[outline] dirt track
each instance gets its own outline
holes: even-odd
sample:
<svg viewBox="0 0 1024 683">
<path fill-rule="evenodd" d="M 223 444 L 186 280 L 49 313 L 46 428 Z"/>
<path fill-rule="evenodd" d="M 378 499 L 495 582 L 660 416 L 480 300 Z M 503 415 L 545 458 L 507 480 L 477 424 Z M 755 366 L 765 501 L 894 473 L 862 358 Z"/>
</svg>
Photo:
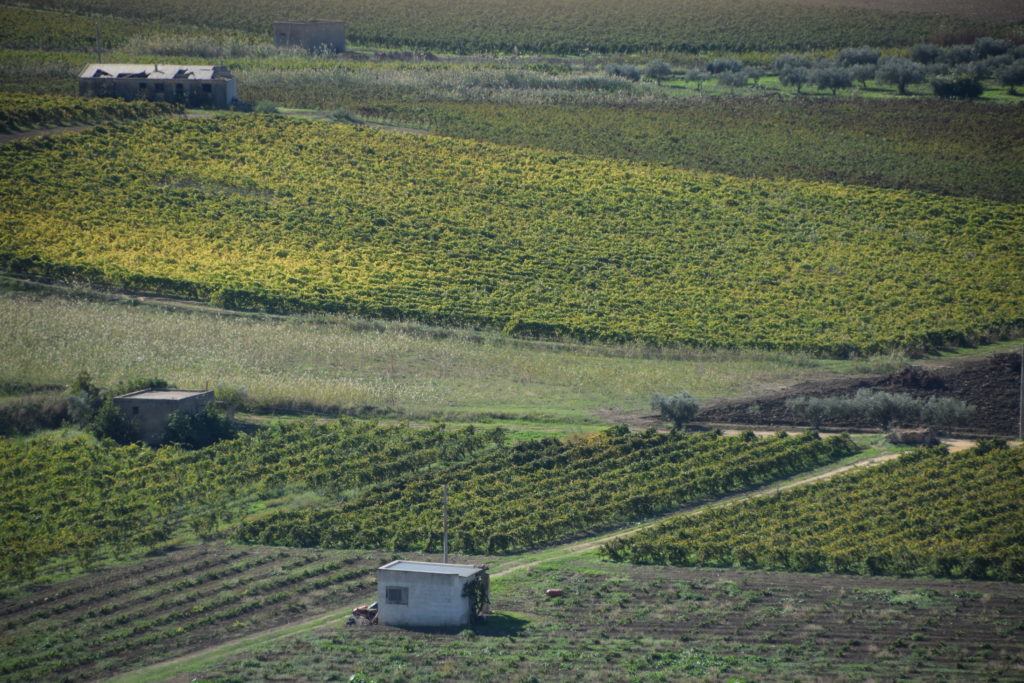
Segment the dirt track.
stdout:
<svg viewBox="0 0 1024 683">
<path fill-rule="evenodd" d="M 899 457 L 899 453 L 888 453 L 832 469 L 809 477 L 792 479 L 721 499 L 712 503 L 685 509 L 665 515 L 653 521 L 599 537 L 581 540 L 527 555 L 521 560 L 500 568 L 490 575 L 496 578 L 552 560 L 579 554 L 591 550 L 612 539 L 627 536 L 649 527 L 679 516 L 699 514 L 708 510 L 729 505 L 830 478 L 854 469 L 874 466 Z M 252 645 L 270 642 L 321 626 L 339 623 L 351 615 L 348 608 L 322 614 L 223 643 L 123 674 L 113 681 L 192 680 L 188 674 L 173 674 L 170 670 L 184 664 L 204 665 L 207 659 L 214 660 Z M 964 441 L 951 444 L 951 450 L 959 450 L 971 446 L 971 442 Z M 540 556 L 531 561 L 530 556 Z"/>
</svg>

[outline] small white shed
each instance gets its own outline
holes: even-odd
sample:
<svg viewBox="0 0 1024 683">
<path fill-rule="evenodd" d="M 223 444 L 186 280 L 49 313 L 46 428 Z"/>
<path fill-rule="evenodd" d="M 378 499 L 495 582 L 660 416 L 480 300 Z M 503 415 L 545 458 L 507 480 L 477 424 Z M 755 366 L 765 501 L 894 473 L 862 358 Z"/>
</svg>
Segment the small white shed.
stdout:
<svg viewBox="0 0 1024 683">
<path fill-rule="evenodd" d="M 377 575 L 378 588 L 379 624 L 413 627 L 456 627 L 470 624 L 478 614 L 485 609 L 488 601 L 489 580 L 486 567 L 397 560 L 379 568 Z"/>
</svg>

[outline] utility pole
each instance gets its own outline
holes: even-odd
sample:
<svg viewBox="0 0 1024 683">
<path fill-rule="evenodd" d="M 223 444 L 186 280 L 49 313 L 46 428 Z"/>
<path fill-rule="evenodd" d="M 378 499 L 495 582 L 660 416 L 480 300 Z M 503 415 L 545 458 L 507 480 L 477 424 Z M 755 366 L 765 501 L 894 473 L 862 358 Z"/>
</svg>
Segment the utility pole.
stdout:
<svg viewBox="0 0 1024 683">
<path fill-rule="evenodd" d="M 448 564 L 448 530 L 447 526 L 448 522 L 448 484 L 445 482 L 443 492 L 443 563 Z"/>
</svg>

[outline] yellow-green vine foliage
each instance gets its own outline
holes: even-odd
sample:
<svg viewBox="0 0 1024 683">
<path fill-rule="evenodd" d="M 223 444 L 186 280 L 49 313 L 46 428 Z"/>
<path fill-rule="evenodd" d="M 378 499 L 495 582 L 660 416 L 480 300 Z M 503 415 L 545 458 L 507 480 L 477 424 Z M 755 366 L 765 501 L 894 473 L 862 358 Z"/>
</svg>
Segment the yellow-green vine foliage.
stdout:
<svg viewBox="0 0 1024 683">
<path fill-rule="evenodd" d="M 49 140 L 16 143 L 0 148 L 0 263 L 10 270 L 99 281 L 124 288 L 203 298 L 228 307 L 286 312 L 328 310 L 446 324 L 494 326 L 513 334 L 669 344 L 798 350 L 837 355 L 971 343 L 1024 322 L 1024 207 L 995 202 L 819 183 L 747 179 L 431 137 L 397 134 L 269 116 L 238 115 L 197 121 L 159 119 Z"/>
</svg>

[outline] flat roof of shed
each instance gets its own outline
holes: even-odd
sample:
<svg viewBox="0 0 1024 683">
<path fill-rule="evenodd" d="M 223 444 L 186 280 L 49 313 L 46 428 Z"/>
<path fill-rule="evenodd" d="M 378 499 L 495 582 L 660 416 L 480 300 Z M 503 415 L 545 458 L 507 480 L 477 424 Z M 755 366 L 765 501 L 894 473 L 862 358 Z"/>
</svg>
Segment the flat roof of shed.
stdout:
<svg viewBox="0 0 1024 683">
<path fill-rule="evenodd" d="M 196 390 L 166 389 L 144 389 L 115 397 L 116 399 L 127 398 L 147 400 L 180 400 L 196 396 L 213 393 L 212 391 Z"/>
<path fill-rule="evenodd" d="M 395 560 L 379 568 L 379 570 L 386 570 L 435 574 L 456 575 L 462 577 L 468 577 L 485 570 L 481 567 L 476 566 L 399 560 Z"/>
<path fill-rule="evenodd" d="M 109 78 L 113 79 L 126 78 L 154 80 L 171 79 L 210 80 L 217 78 L 233 78 L 226 66 L 216 65 L 190 65 L 93 63 L 87 65 L 80 74 L 80 78 Z"/>
</svg>

